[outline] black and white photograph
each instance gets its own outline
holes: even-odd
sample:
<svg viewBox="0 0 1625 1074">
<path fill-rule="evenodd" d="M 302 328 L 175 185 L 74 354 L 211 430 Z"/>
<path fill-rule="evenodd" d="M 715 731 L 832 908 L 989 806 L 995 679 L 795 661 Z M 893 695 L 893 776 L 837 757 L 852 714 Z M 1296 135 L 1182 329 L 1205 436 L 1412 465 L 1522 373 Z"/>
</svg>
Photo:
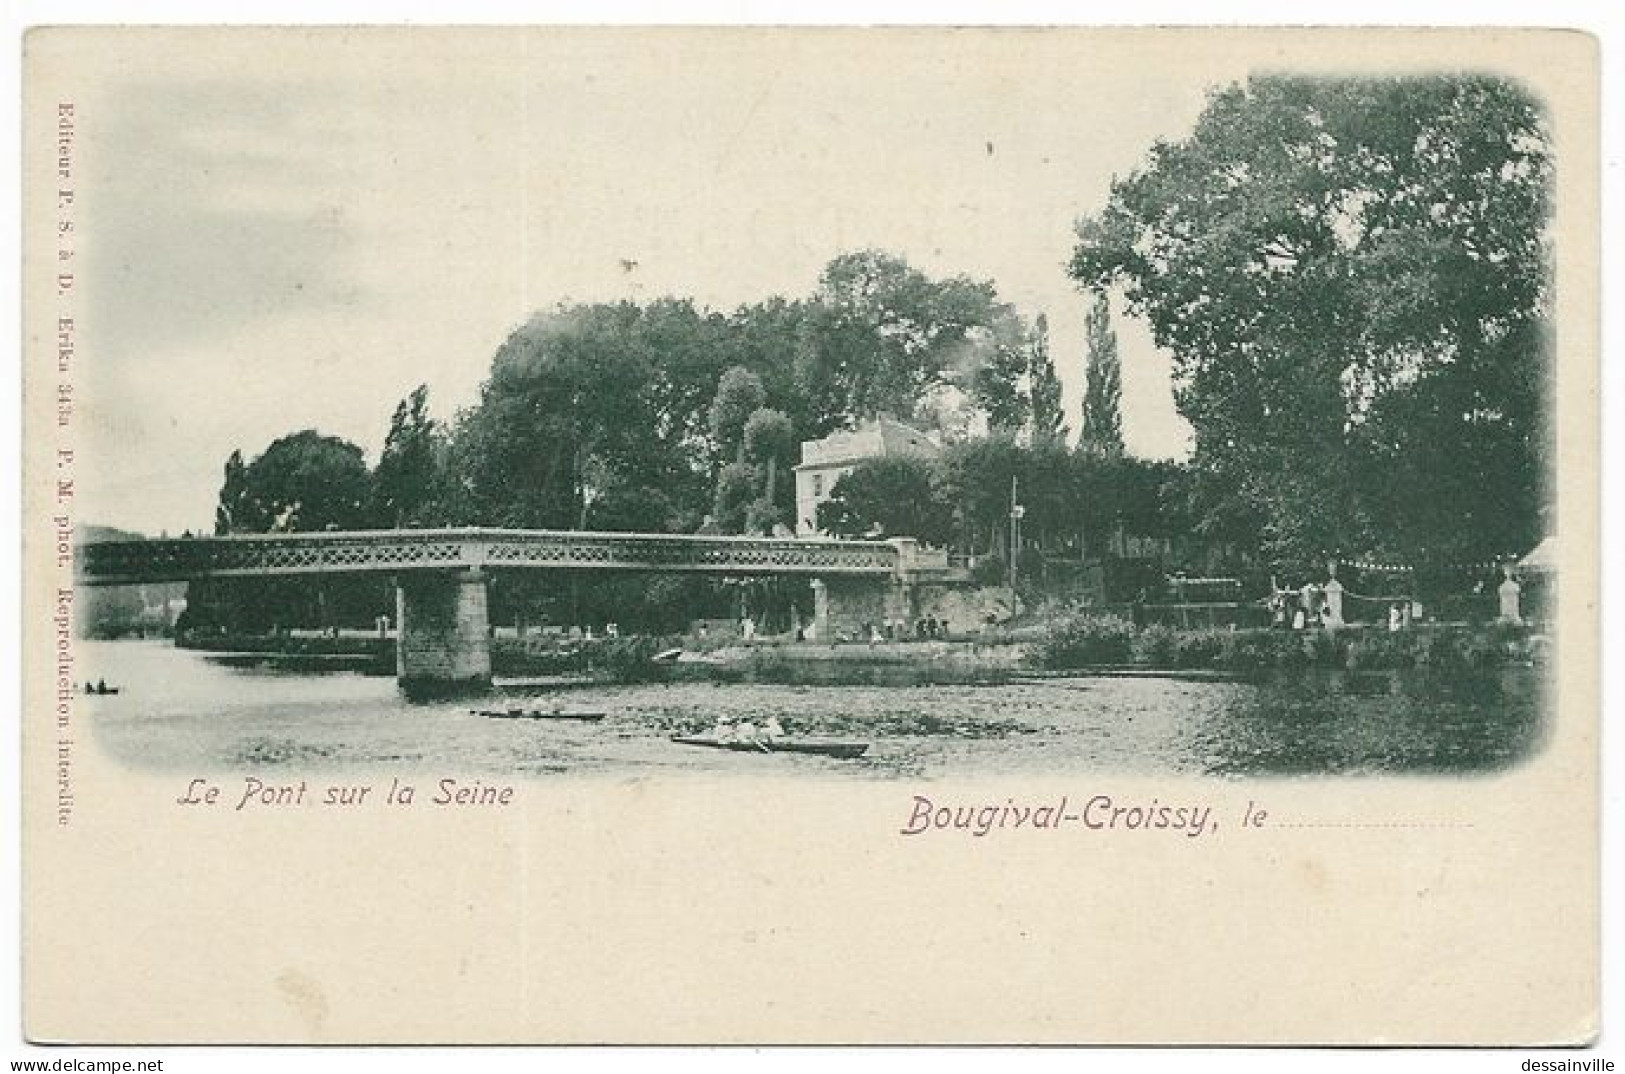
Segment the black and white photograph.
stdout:
<svg viewBox="0 0 1625 1074">
<path fill-rule="evenodd" d="M 410 1024 L 338 996 L 323 958 L 217 987 L 264 1015 L 78 1008 L 55 969 L 24 973 L 44 1033 L 115 1042 L 881 1042 L 1583 1043 L 1596 965 L 1509 964 L 1493 999 L 1457 986 L 1484 973 L 1467 940 L 1503 898 L 1510 923 L 1569 906 L 1579 950 L 1594 940 L 1595 890 L 1549 905 L 1491 882 L 1561 828 L 1595 871 L 1595 411 L 1595 52 L 1558 32 L 982 29 L 978 28 L 37 28 L 25 43 L 28 583 L 25 818 L 42 874 L 131 828 L 202 851 L 166 866 L 187 875 L 237 837 L 262 866 L 430 846 L 452 876 L 526 875 L 503 919 L 560 930 L 599 919 L 580 892 L 527 899 L 543 854 L 639 900 L 654 867 L 620 817 L 647 810 L 685 871 L 740 869 L 723 905 L 764 885 L 791 932 L 803 884 L 847 841 L 852 887 L 802 920 L 816 938 L 851 905 L 871 907 L 860 932 L 898 927 L 893 871 L 1008 878 L 1011 854 L 1068 876 L 1095 845 L 1131 862 L 1098 927 L 1188 869 L 1184 907 L 1228 904 L 1199 885 L 1246 872 L 1350 926 L 1320 938 L 1350 951 L 1358 919 L 1383 919 L 1370 958 L 1316 960 L 1298 981 L 1372 986 L 1358 1017 L 1289 1003 L 1251 1023 L 1226 1010 L 964 1016 L 957 1001 L 876 999 L 838 1015 L 786 1008 L 668 939 L 618 966 L 507 964 L 507 929 L 484 932 L 504 1004 Z M 954 951 L 1016 966 L 1012 1003 L 1082 974 L 1085 990 L 1156 988 L 1160 974 L 1107 972 L 1099 935 L 1062 941 L 1052 964 L 980 925 Z M 658 978 L 722 983 L 725 1011 L 650 1006 Z M 378 946 L 417 911 L 404 892 L 343 930 Z M 1455 915 L 1459 960 L 1429 976 L 1419 935 Z M 921 949 L 871 986 L 903 992 L 941 966 Z M 1551 815 L 1508 829 L 1528 787 L 1555 784 Z M 170 934 L 156 888 L 132 893 L 128 918 Z M 40 950 L 83 924 L 59 909 L 39 915 Z M 425 983 L 453 956 L 416 931 Z M 199 949 L 255 932 L 240 921 L 191 935 Z M 1242 930 L 1190 971 L 1209 988 Z M 856 955 L 798 954 L 813 981 Z M 1292 964 L 1285 932 L 1259 950 L 1263 968 Z M 199 987 L 177 970 L 153 987 L 180 1000 Z M 295 895 L 261 923 L 267 939 L 304 904 Z M 943 912 L 971 914 L 968 878 Z M 1538 984 L 1552 1006 L 1517 1007 Z"/>
<path fill-rule="evenodd" d="M 62 343 L 97 355 L 77 379 L 87 467 L 77 502 L 76 672 L 99 743 L 130 764 L 281 770 L 404 762 L 540 775 L 669 768 L 807 770 L 806 764 L 698 754 L 684 746 L 853 760 L 863 775 L 1106 769 L 1232 774 L 1496 771 L 1540 749 L 1557 543 L 1550 423 L 1550 135 L 1545 101 L 1494 73 L 1201 78 L 1087 106 L 1121 119 L 1104 144 L 1085 115 L 1036 131 L 1023 108 L 985 117 L 1000 88 L 964 86 L 949 33 L 902 53 L 907 112 L 865 105 L 881 78 L 806 71 L 831 39 L 797 42 L 774 77 L 735 95 L 726 60 L 748 37 L 672 43 L 673 62 L 713 70 L 653 101 L 571 47 L 572 73 L 544 53 L 518 95 L 472 70 L 288 87 L 263 78 L 110 80 L 84 185 L 86 314 Z M 468 171 L 431 204 L 388 205 L 434 167 Z"/>
</svg>

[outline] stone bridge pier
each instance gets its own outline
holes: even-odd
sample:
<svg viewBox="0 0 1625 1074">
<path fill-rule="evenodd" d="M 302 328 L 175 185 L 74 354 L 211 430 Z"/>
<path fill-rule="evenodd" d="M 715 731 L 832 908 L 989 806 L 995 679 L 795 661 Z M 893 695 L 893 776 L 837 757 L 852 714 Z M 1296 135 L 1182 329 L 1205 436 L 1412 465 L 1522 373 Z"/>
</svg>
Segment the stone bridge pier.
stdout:
<svg viewBox="0 0 1625 1074">
<path fill-rule="evenodd" d="M 968 573 L 951 567 L 946 552 L 922 550 L 917 539 L 895 537 L 888 542 L 898 551 L 897 566 L 889 576 L 825 576 L 811 580 L 814 599 L 813 636 L 825 641 L 844 636 L 861 640 L 866 637 L 865 628 L 881 629 L 888 620 L 901 623 L 905 638 L 911 635 L 920 616 L 944 618 L 955 632 L 981 628 L 985 610 L 969 595 L 975 590 Z"/>
<path fill-rule="evenodd" d="M 396 578 L 397 676 L 400 689 L 409 698 L 417 700 L 488 692 L 491 682 L 491 655 L 486 574 L 476 568 L 456 571 L 404 571 Z"/>
</svg>

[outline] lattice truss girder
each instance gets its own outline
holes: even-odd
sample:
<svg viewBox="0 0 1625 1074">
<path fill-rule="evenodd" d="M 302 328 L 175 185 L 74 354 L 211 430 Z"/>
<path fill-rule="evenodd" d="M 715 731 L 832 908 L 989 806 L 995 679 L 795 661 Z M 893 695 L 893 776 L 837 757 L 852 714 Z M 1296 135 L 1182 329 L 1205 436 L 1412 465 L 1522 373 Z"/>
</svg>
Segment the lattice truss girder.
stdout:
<svg viewBox="0 0 1625 1074">
<path fill-rule="evenodd" d="M 883 542 L 529 531 L 472 530 L 468 531 L 407 531 L 166 539 L 92 544 L 78 549 L 77 578 L 83 584 L 111 584 L 194 579 L 201 577 L 405 571 L 426 569 L 525 568 L 681 571 L 729 574 L 883 575 L 897 571 L 898 550 Z"/>
</svg>

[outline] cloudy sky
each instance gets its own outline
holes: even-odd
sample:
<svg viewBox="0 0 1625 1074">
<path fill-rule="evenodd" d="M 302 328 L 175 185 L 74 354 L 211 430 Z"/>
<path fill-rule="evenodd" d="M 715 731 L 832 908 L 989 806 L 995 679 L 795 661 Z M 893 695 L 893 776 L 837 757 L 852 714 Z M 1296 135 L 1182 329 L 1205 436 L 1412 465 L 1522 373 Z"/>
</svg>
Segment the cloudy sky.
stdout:
<svg viewBox="0 0 1625 1074">
<path fill-rule="evenodd" d="M 396 400 L 426 381 L 438 417 L 473 402 L 497 344 L 531 312 L 563 302 L 686 296 L 719 310 L 772 295 L 805 296 L 831 256 L 864 247 L 897 252 L 928 273 L 988 278 L 1029 316 L 1046 312 L 1074 429 L 1081 387 L 1083 299 L 1064 274 L 1075 218 L 1103 205 L 1112 176 L 1135 168 L 1154 139 L 1188 133 L 1208 88 L 1279 56 L 1266 43 L 1198 36 L 1031 31 L 399 31 L 129 32 L 56 43 L 71 60 L 79 104 L 85 280 L 81 326 L 82 427 L 94 466 L 81 475 L 83 519 L 153 533 L 209 528 L 223 460 L 236 447 L 252 457 L 281 434 L 309 427 L 355 440 L 375 459 Z M 1171 411 L 1166 362 L 1136 323 L 1121 320 L 1126 435 L 1132 450 L 1159 456 L 1183 452 L 1187 432 Z"/>
</svg>

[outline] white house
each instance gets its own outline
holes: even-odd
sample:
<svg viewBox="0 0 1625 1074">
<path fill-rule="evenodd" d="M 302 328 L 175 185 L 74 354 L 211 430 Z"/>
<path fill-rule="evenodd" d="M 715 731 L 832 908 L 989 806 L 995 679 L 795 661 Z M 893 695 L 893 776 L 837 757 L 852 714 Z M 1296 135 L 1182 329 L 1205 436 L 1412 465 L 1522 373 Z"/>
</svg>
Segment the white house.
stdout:
<svg viewBox="0 0 1625 1074">
<path fill-rule="evenodd" d="M 817 524 L 817 506 L 828 499 L 836 482 L 860 463 L 877 458 L 898 457 L 934 457 L 941 454 L 941 446 L 925 433 L 883 415 L 849 431 L 838 431 L 820 440 L 804 441 L 801 445 L 801 462 L 796 468 L 796 532 L 799 537 L 823 535 Z"/>
</svg>

